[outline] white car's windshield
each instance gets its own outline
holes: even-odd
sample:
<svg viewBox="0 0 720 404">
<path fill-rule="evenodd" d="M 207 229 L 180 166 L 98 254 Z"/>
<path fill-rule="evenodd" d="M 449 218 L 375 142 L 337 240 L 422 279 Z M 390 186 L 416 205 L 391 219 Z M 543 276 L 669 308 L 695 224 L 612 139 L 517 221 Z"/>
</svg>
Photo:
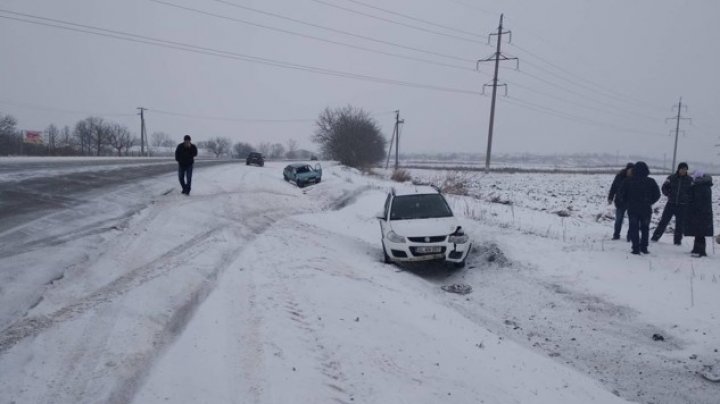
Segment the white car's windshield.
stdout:
<svg viewBox="0 0 720 404">
<path fill-rule="evenodd" d="M 452 217 L 453 214 L 442 195 L 438 194 L 421 194 L 419 195 L 414 195 L 396 196 L 393 200 L 390 216 L 390 220 L 401 220 L 418 219 L 435 218 Z"/>
</svg>

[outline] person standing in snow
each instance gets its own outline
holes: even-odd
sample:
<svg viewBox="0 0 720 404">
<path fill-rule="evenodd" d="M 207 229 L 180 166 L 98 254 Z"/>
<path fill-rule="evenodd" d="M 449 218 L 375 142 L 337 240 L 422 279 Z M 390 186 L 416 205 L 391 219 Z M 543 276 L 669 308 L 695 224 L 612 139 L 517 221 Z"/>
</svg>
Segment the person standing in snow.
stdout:
<svg viewBox="0 0 720 404">
<path fill-rule="evenodd" d="M 684 225 L 684 235 L 695 237 L 693 248 L 691 254 L 695 257 L 702 257 L 706 256 L 706 242 L 705 237 L 712 237 L 714 232 L 713 225 L 712 198 L 712 177 L 696 169 L 692 176 L 692 185 L 690 186 L 688 202 L 687 215 Z"/>
<path fill-rule="evenodd" d="M 188 135 L 184 135 L 184 142 L 178 145 L 175 152 L 175 159 L 178 163 L 178 175 L 180 184 L 182 188 L 182 193 L 189 196 L 191 188 L 192 175 L 194 160 L 198 153 L 196 146 L 191 143 L 191 137 Z"/>
<path fill-rule="evenodd" d="M 622 202 L 626 203 L 629 220 L 629 233 L 632 244 L 632 254 L 649 254 L 648 248 L 649 236 L 649 226 L 652 213 L 652 205 L 660 199 L 660 190 L 655 180 L 649 177 L 650 172 L 646 163 L 642 161 L 638 161 L 633 168 L 632 176 L 628 177 L 622 184 L 618 193 Z"/>
<path fill-rule="evenodd" d="M 626 214 L 627 208 L 626 204 L 618 196 L 618 192 L 625 179 L 632 174 L 632 169 L 634 164 L 631 162 L 626 165 L 625 169 L 620 170 L 616 175 L 612 183 L 608 196 L 608 204 L 612 204 L 614 200 L 615 208 L 615 218 L 614 231 L 612 239 L 616 240 L 620 239 L 620 235 L 625 214 Z M 630 241 L 629 231 L 626 237 L 627 241 Z"/>
<path fill-rule="evenodd" d="M 684 162 L 680 162 L 675 173 L 667 177 L 661 188 L 663 194 L 668 198 L 658 225 L 654 231 L 651 240 L 655 242 L 659 241 L 672 217 L 675 216 L 675 224 L 673 241 L 675 245 L 681 245 L 683 226 L 683 222 L 688 205 L 689 191 L 691 185 L 693 181 L 691 177 L 687 175 L 688 169 L 688 165 Z"/>
</svg>

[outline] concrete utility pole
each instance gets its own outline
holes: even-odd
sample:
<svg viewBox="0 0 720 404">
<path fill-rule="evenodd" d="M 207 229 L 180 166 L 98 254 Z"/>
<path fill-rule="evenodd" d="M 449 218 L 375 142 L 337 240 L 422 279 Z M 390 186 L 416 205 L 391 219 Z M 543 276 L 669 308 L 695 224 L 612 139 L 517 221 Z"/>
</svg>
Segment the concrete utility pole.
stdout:
<svg viewBox="0 0 720 404">
<path fill-rule="evenodd" d="M 390 142 L 390 146 L 387 157 L 386 164 L 386 169 L 388 168 L 389 164 L 390 155 L 392 154 L 393 140 L 395 141 L 395 165 L 394 169 L 397 170 L 399 163 L 399 138 L 400 124 L 404 124 L 404 119 L 400 119 L 399 114 L 400 110 L 395 110 L 395 122 L 392 136 Z"/>
<path fill-rule="evenodd" d="M 681 96 L 679 102 L 677 106 L 678 112 L 676 117 L 667 118 L 666 121 L 671 120 L 676 120 L 676 124 L 674 146 L 672 164 L 670 168 L 670 173 L 674 172 L 676 165 L 677 150 L 679 133 L 680 133 L 680 120 L 692 120 L 689 118 L 685 118 L 681 117 L 681 112 L 683 107 L 682 102 L 682 98 Z M 685 106 L 686 112 L 687 110 L 687 106 Z"/>
<path fill-rule="evenodd" d="M 140 107 L 136 108 L 141 111 L 140 112 L 139 114 L 141 118 L 141 156 L 145 156 L 145 152 L 146 132 L 144 116 L 144 111 L 148 109 L 146 108 Z"/>
<path fill-rule="evenodd" d="M 480 62 L 495 61 L 493 84 L 485 84 L 483 87 L 483 93 L 486 86 L 492 86 L 492 96 L 488 135 L 488 139 L 486 155 L 485 172 L 489 173 L 492 145 L 492 141 L 494 126 L 495 109 L 496 103 L 497 87 L 501 86 L 505 87 L 505 92 L 507 96 L 507 84 L 498 84 L 499 61 L 504 60 L 516 60 L 519 68 L 519 59 L 515 57 L 507 57 L 501 53 L 501 45 L 502 35 L 507 34 L 509 35 L 508 43 L 511 43 L 511 31 L 503 31 L 503 21 L 504 15 L 501 14 L 497 33 L 493 33 L 489 34 L 489 42 L 493 34 L 497 36 L 496 52 L 491 56 L 485 59 L 478 60 L 475 68 L 479 67 Z"/>
</svg>

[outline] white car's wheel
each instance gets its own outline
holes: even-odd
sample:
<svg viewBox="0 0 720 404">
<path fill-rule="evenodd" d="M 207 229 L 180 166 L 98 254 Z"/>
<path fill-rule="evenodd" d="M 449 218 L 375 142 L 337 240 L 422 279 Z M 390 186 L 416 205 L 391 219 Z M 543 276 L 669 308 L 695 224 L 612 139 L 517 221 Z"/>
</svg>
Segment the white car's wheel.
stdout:
<svg viewBox="0 0 720 404">
<path fill-rule="evenodd" d="M 387 253 L 384 243 L 381 242 L 383 248 L 384 262 L 384 263 L 388 264 L 392 263 L 392 261 L 390 257 Z"/>
</svg>

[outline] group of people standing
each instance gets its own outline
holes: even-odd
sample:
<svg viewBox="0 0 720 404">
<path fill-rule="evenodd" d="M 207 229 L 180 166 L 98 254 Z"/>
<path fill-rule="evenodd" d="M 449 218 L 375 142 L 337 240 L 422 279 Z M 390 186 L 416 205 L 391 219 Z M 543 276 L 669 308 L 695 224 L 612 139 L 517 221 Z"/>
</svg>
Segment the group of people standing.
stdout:
<svg viewBox="0 0 720 404">
<path fill-rule="evenodd" d="M 648 245 L 650 240 L 657 242 L 663 235 L 671 219 L 675 217 L 675 227 L 673 233 L 673 241 L 675 245 L 681 245 L 683 235 L 695 237 L 691 254 L 695 257 L 703 257 L 707 255 L 705 237 L 712 237 L 714 232 L 713 225 L 712 202 L 711 190 L 712 186 L 712 177 L 697 169 L 690 176 L 688 173 L 688 165 L 684 162 L 679 164 L 675 173 L 669 175 L 660 188 L 654 179 L 649 177 L 650 173 L 647 163 L 640 161 L 636 163 L 630 163 L 615 176 L 608 195 L 608 204 L 615 203 L 616 213 L 613 240 L 620 239 L 623 220 L 626 213 L 629 219 L 629 227 L 626 238 L 632 245 L 632 254 L 649 254 Z M 661 218 L 651 237 L 649 229 L 652 212 L 652 205 L 660 199 L 662 193 L 667 199 Z"/>
</svg>

